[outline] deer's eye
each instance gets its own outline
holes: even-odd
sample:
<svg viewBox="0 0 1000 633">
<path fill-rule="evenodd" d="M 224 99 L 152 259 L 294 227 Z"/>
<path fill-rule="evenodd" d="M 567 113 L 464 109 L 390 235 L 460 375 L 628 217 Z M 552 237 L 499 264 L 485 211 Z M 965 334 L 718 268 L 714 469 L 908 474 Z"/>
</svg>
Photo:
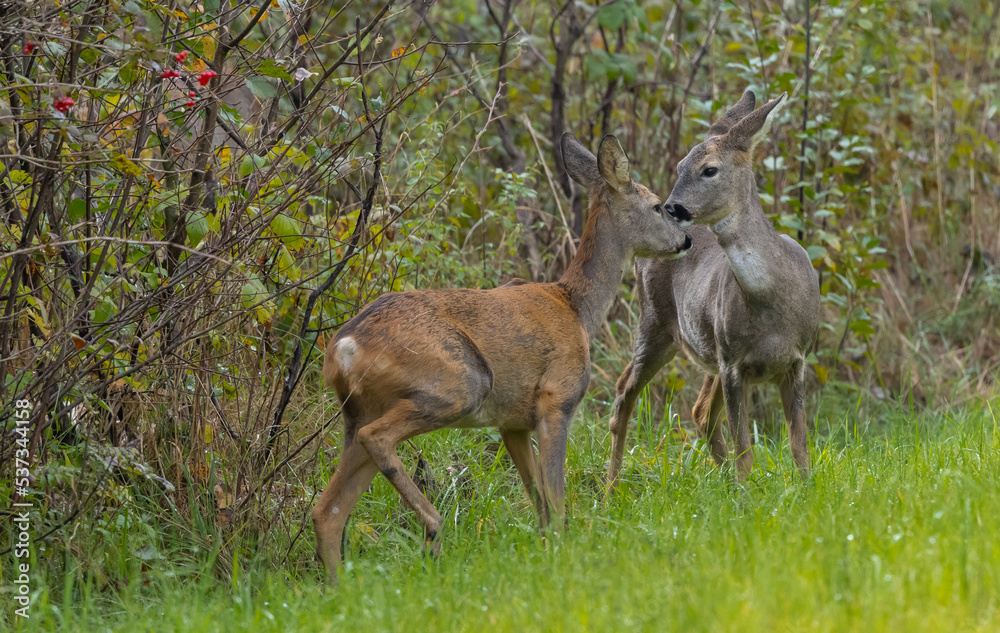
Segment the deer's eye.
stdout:
<svg viewBox="0 0 1000 633">
<path fill-rule="evenodd" d="M 718 172 L 718 168 L 714 167 L 706 167 L 702 172 L 702 177 L 711 177 L 715 176 Z"/>
</svg>

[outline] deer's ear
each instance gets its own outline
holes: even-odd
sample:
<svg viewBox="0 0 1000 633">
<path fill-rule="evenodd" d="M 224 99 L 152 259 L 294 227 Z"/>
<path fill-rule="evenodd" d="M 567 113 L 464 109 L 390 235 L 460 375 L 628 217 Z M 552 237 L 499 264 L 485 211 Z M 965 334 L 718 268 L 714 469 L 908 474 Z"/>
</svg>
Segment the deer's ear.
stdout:
<svg viewBox="0 0 1000 633">
<path fill-rule="evenodd" d="M 729 109 L 723 116 L 712 124 L 708 131 L 706 138 L 716 136 L 720 136 L 728 132 L 733 125 L 755 110 L 755 96 L 752 91 L 747 90 L 736 104 Z"/>
<path fill-rule="evenodd" d="M 612 135 L 606 135 L 602 138 L 599 148 L 597 161 L 600 175 L 611 189 L 617 191 L 629 185 L 632 181 L 629 159 L 617 138 Z"/>
<path fill-rule="evenodd" d="M 601 175 L 598 169 L 597 158 L 574 136 L 568 132 L 563 134 L 560 142 L 563 158 L 563 163 L 567 172 L 573 180 L 590 190 L 602 183 Z"/>
<path fill-rule="evenodd" d="M 727 143 L 737 149 L 750 152 L 758 141 L 769 132 L 773 113 L 783 101 L 788 93 L 784 93 L 776 99 L 770 101 L 760 108 L 745 116 L 732 126 L 726 136 Z"/>
</svg>

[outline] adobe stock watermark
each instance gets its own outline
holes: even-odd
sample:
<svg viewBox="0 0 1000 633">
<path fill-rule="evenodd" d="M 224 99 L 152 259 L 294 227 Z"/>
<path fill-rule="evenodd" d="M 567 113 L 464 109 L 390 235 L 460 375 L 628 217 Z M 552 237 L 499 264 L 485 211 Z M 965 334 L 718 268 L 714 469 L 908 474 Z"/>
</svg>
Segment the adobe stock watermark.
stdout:
<svg viewBox="0 0 1000 633">
<path fill-rule="evenodd" d="M 31 528 L 29 512 L 33 507 L 29 487 L 30 455 L 30 417 L 33 408 L 29 400 L 17 400 L 15 404 L 15 454 L 14 493 L 12 497 L 12 512 L 15 529 L 12 551 L 15 561 L 14 599 L 15 605 L 14 618 L 29 618 L 31 602 L 30 587 L 31 572 L 30 564 Z"/>
</svg>

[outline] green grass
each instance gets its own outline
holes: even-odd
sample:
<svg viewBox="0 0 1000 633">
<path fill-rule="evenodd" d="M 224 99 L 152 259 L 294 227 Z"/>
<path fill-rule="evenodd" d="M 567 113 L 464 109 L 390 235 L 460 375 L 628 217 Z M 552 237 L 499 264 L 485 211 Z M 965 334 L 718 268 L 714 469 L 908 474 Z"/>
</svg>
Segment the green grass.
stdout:
<svg viewBox="0 0 1000 633">
<path fill-rule="evenodd" d="M 699 442 L 684 443 L 647 419 L 633 437 L 621 490 L 605 500 L 599 486 L 607 453 L 605 421 L 586 412 L 574 430 L 569 461 L 569 521 L 561 533 L 542 540 L 511 465 L 488 432 L 440 433 L 419 441 L 442 487 L 436 502 L 446 519 L 442 557 L 431 559 L 421 555 L 421 533 L 381 477 L 356 512 L 349 561 L 337 588 L 325 590 L 311 561 L 312 533 L 306 530 L 284 567 L 268 557 L 235 566 L 228 579 L 219 579 L 217 560 L 199 575 L 177 573 L 170 557 L 123 588 L 98 590 L 93 582 L 52 578 L 50 589 L 38 589 L 25 631 L 412 631 L 416 630 L 591 631 L 923 631 L 1000 629 L 1000 442 L 997 401 L 950 414 L 883 412 L 870 419 L 851 411 L 820 423 L 811 448 L 814 470 L 808 483 L 799 482 L 783 436 L 758 438 L 754 476 L 742 491 L 706 457 Z"/>
</svg>

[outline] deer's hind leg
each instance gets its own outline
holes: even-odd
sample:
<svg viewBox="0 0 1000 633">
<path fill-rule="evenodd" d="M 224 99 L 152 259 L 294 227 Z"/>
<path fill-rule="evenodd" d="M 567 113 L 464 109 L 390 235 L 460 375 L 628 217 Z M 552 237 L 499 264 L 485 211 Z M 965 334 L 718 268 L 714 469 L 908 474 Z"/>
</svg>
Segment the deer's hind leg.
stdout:
<svg viewBox="0 0 1000 633">
<path fill-rule="evenodd" d="M 657 332 L 658 336 L 646 337 L 641 324 L 634 357 L 618 380 L 610 425 L 612 437 L 612 448 L 607 477 L 609 490 L 616 486 L 623 459 L 628 427 L 637 399 L 642 390 L 655 376 L 662 366 L 674 356 L 677 348 L 662 332 Z"/>
<path fill-rule="evenodd" d="M 352 430 L 346 430 L 345 435 L 345 446 L 337 470 L 329 482 L 313 510 L 312 515 L 317 541 L 317 552 L 326 569 L 328 580 L 331 584 L 335 582 L 342 555 L 342 535 L 351 512 L 362 495 L 370 485 L 378 470 L 367 452 L 352 436 Z"/>
<path fill-rule="evenodd" d="M 709 444 L 712 455 L 717 464 L 721 465 L 725 462 L 728 453 L 725 438 L 719 424 L 724 410 L 724 401 L 722 385 L 719 377 L 706 373 L 702 387 L 692 411 L 693 418 L 703 436 Z"/>
<path fill-rule="evenodd" d="M 804 402 L 805 396 L 804 369 L 804 363 L 799 362 L 785 375 L 780 384 L 780 389 L 784 411 L 789 432 L 789 442 L 793 457 L 802 478 L 806 478 L 810 470 L 810 459 L 808 449 L 808 431 L 806 422 Z"/>
<path fill-rule="evenodd" d="M 417 435 L 447 426 L 456 419 L 454 415 L 435 415 L 421 408 L 412 400 L 400 400 L 381 417 L 359 430 L 357 439 L 370 456 L 377 468 L 394 486 L 407 506 L 416 512 L 418 519 L 425 529 L 427 542 L 435 553 L 439 551 L 438 534 L 443 522 L 441 516 L 408 474 L 397 452 L 400 443 Z"/>
</svg>

